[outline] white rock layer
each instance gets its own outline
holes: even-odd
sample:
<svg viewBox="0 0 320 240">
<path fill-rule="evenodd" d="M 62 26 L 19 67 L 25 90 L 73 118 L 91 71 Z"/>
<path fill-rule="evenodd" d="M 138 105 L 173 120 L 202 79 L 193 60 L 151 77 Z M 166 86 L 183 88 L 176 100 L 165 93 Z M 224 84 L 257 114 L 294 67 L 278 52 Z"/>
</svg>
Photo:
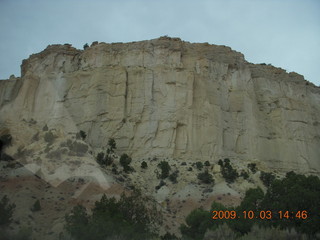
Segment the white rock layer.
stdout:
<svg viewBox="0 0 320 240">
<path fill-rule="evenodd" d="M 106 146 L 109 137 L 115 138 L 118 146 L 118 153 L 126 152 L 134 158 L 146 158 L 155 156 L 197 160 L 216 160 L 227 157 L 241 161 L 258 162 L 271 169 L 276 169 L 281 171 L 320 172 L 320 89 L 304 80 L 302 75 L 287 72 L 269 65 L 256 65 L 247 62 L 242 54 L 234 51 L 228 47 L 205 44 L 193 44 L 176 39 L 163 37 L 155 40 L 129 43 L 97 44 L 83 51 L 73 48 L 69 45 L 52 45 L 40 53 L 32 55 L 22 63 L 22 78 L 0 81 L 0 122 L 2 126 L 9 128 L 15 140 L 26 145 L 30 144 L 32 136 L 46 124 L 51 129 L 58 129 L 62 137 L 69 132 L 77 133 L 80 129 L 87 133 L 87 141 L 94 150 Z M 23 119 L 36 121 L 32 128 L 26 129 L 27 124 L 21 124 Z"/>
</svg>

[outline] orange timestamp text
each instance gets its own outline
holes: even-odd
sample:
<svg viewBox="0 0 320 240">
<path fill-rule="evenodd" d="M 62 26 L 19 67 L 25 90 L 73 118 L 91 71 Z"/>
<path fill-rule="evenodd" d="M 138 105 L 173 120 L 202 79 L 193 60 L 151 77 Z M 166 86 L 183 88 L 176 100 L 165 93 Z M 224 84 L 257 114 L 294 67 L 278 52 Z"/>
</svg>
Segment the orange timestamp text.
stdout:
<svg viewBox="0 0 320 240">
<path fill-rule="evenodd" d="M 264 220 L 264 219 L 268 220 L 275 219 L 303 219 L 303 220 L 308 218 L 308 213 L 306 210 L 298 211 L 272 211 L 268 210 L 254 211 L 251 210 L 247 211 L 238 212 L 234 210 L 215 210 L 213 211 L 212 212 L 212 219 L 214 220 L 231 219 L 260 219 Z"/>
</svg>

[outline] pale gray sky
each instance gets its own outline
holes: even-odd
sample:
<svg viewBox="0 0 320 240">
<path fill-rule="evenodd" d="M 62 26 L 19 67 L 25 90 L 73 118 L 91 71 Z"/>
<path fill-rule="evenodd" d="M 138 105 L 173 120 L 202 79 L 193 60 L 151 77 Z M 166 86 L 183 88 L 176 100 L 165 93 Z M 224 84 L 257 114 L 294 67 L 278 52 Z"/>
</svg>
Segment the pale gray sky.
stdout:
<svg viewBox="0 0 320 240">
<path fill-rule="evenodd" d="M 247 61 L 255 63 L 266 63 L 302 74 L 308 80 L 320 86 L 320 0 L 187 0 L 90 0 L 0 0 L 0 79 L 6 79 L 12 74 L 20 76 L 20 63 L 31 54 L 41 51 L 48 45 L 58 43 L 62 44 L 69 43 L 78 48 L 82 48 L 85 43 L 90 43 L 94 41 L 105 42 L 126 42 L 152 39 L 165 35 L 173 37 L 179 37 L 183 40 L 193 42 L 207 42 L 211 44 L 226 45 L 244 54 Z"/>
</svg>

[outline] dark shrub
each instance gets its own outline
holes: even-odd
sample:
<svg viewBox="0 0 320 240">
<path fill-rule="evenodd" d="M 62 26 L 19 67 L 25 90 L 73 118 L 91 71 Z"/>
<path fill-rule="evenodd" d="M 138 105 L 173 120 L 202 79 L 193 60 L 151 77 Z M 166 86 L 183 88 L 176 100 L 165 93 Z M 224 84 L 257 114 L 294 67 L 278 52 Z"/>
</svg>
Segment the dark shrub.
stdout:
<svg viewBox="0 0 320 240">
<path fill-rule="evenodd" d="M 263 183 L 266 187 L 269 187 L 275 179 L 275 175 L 271 173 L 266 173 L 268 172 L 261 171 L 260 178 Z"/>
<path fill-rule="evenodd" d="M 141 164 L 141 168 L 146 169 L 148 167 L 147 162 L 143 161 Z"/>
<path fill-rule="evenodd" d="M 66 224 L 65 228 L 72 237 L 77 240 L 93 239 L 97 240 L 112 239 L 132 240 L 141 239 L 152 239 L 151 235 L 153 230 L 151 226 L 161 221 L 161 213 L 157 211 L 155 203 L 150 201 L 150 199 L 141 195 L 141 192 L 137 190 L 133 190 L 133 193 L 129 196 L 122 194 L 120 199 L 118 201 L 114 198 L 108 198 L 104 194 L 101 199 L 102 200 L 96 202 L 94 207 L 92 210 L 92 216 L 88 216 L 86 209 L 80 205 L 74 207 L 70 214 L 66 215 Z"/>
<path fill-rule="evenodd" d="M 49 144 L 52 144 L 53 143 L 55 138 L 54 134 L 50 131 L 48 132 L 46 132 L 44 136 L 44 140 Z"/>
<path fill-rule="evenodd" d="M 121 155 L 120 159 L 120 163 L 122 166 L 125 172 L 128 172 L 133 171 L 133 168 L 128 165 L 130 164 L 132 160 L 131 157 L 130 157 L 125 153 Z"/>
<path fill-rule="evenodd" d="M 49 129 L 47 125 L 47 124 L 41 129 L 44 131 L 48 131 Z"/>
<path fill-rule="evenodd" d="M 89 49 L 89 47 L 88 43 L 87 43 L 83 45 L 83 48 L 85 51 L 88 47 Z"/>
<path fill-rule="evenodd" d="M 132 159 L 125 153 L 121 155 L 120 160 L 120 164 L 123 166 L 129 165 L 131 163 Z"/>
<path fill-rule="evenodd" d="M 9 134 L 5 134 L 0 137 L 0 160 L 9 161 L 11 157 L 8 155 L 4 153 L 2 153 L 2 151 L 6 146 L 11 145 L 12 140 L 12 136 Z"/>
<path fill-rule="evenodd" d="M 116 148 L 116 143 L 114 139 L 112 138 L 110 138 L 108 142 L 108 145 L 107 154 L 111 154 L 115 152 L 114 151 Z"/>
<path fill-rule="evenodd" d="M 0 138 L 0 147 L 2 147 L 6 146 L 11 145 L 12 141 L 12 136 L 9 134 L 4 134 L 6 135 L 2 135 Z"/>
<path fill-rule="evenodd" d="M 244 178 L 245 180 L 249 178 L 249 175 L 246 171 L 242 170 L 240 176 Z"/>
<path fill-rule="evenodd" d="M 201 208 L 192 211 L 186 218 L 186 224 L 187 225 L 183 224 L 180 226 L 180 230 L 182 234 L 183 239 L 191 239 L 198 240 L 203 239 L 204 235 L 206 231 L 211 225 L 212 224 L 211 215 L 209 211 L 206 211 Z"/>
<path fill-rule="evenodd" d="M 87 136 L 85 132 L 82 130 L 80 130 L 79 133 L 76 134 L 76 138 L 79 139 L 85 140 L 86 136 Z"/>
<path fill-rule="evenodd" d="M 89 217 L 87 213 L 86 208 L 80 205 L 76 205 L 71 211 L 71 213 L 65 216 L 66 223 L 65 228 L 68 233 L 73 237 L 78 240 L 81 240 L 90 239 L 90 236 L 88 230 Z"/>
<path fill-rule="evenodd" d="M 230 163 L 230 161 L 227 157 L 221 165 L 221 163 L 222 161 L 218 163 L 221 167 L 222 168 L 221 171 L 222 176 L 224 177 L 227 183 L 231 183 L 235 181 L 238 177 L 239 176 L 235 168 L 234 170 Z"/>
<path fill-rule="evenodd" d="M 199 215 L 205 216 L 205 212 L 193 210 L 188 216 L 186 220 L 187 225 L 182 225 L 180 228 L 184 239 L 202 239 L 204 232 L 209 229 L 214 231 L 219 226 L 224 223 L 236 234 L 239 239 L 249 239 L 248 236 L 253 239 L 317 239 L 320 232 L 319 228 L 320 222 L 319 214 L 320 210 L 320 179 L 316 176 L 307 176 L 296 174 L 290 171 L 282 180 L 277 179 L 273 180 L 267 190 L 266 195 L 260 187 L 247 190 L 240 206 L 227 208 L 221 204 L 213 202 L 211 211 L 227 210 L 229 211 L 234 210 L 238 216 L 245 216 L 241 213 L 252 211 L 255 217 L 251 219 L 241 217 L 241 221 L 227 220 L 226 219 L 220 220 L 219 219 L 212 221 L 208 224 Z M 291 234 L 277 236 L 275 231 L 267 236 L 255 236 L 249 233 L 254 231 L 253 224 L 262 226 L 266 229 L 274 228 L 281 229 L 292 229 Z M 216 232 L 216 234 L 205 239 L 229 239 L 226 235 L 222 238 L 221 233 Z M 266 216 L 272 216 L 271 219 L 258 219 L 262 211 L 266 212 Z M 282 211 L 282 219 L 279 218 L 279 211 Z M 301 234 L 309 235 L 307 237 Z M 289 213 L 285 216 L 285 212 Z"/>
<path fill-rule="evenodd" d="M 116 175 L 120 174 L 119 173 L 116 167 L 112 167 L 112 172 Z"/>
<path fill-rule="evenodd" d="M 169 176 L 169 172 L 171 169 L 171 168 L 168 162 L 163 160 L 164 161 L 161 161 L 158 165 L 159 168 L 161 168 L 161 171 L 160 178 L 163 179 L 167 178 Z"/>
<path fill-rule="evenodd" d="M 161 187 L 166 185 L 166 184 L 162 179 L 159 184 L 154 188 L 157 190 L 159 190 Z"/>
<path fill-rule="evenodd" d="M 109 166 L 113 163 L 113 159 L 110 155 L 106 155 L 102 152 L 98 153 L 98 154 L 96 158 L 97 162 L 101 165 L 104 165 Z"/>
<path fill-rule="evenodd" d="M 169 175 L 169 179 L 171 182 L 175 184 L 176 182 L 177 184 L 178 171 L 174 171 L 173 173 Z"/>
<path fill-rule="evenodd" d="M 32 137 L 32 141 L 39 141 L 39 132 L 38 132 Z"/>
<path fill-rule="evenodd" d="M 199 161 L 197 162 L 196 163 L 196 167 L 199 171 L 200 170 L 203 168 L 203 163 Z"/>
<path fill-rule="evenodd" d="M 40 201 L 38 200 L 36 200 L 31 209 L 31 211 L 36 212 L 36 211 L 40 211 L 41 209 Z"/>
<path fill-rule="evenodd" d="M 111 155 L 106 155 L 105 160 L 105 164 L 106 166 L 110 166 L 113 162 L 113 157 L 109 156 Z"/>
<path fill-rule="evenodd" d="M 98 153 L 98 154 L 96 158 L 97 162 L 101 165 L 104 165 L 105 163 L 104 153 L 102 152 Z"/>
<path fill-rule="evenodd" d="M 256 164 L 254 163 L 250 163 L 247 165 L 249 169 L 250 169 L 252 173 L 256 173 L 257 169 L 256 168 Z"/>
<path fill-rule="evenodd" d="M 7 161 L 8 162 L 14 160 L 14 158 L 9 155 L 5 153 L 1 153 L 0 151 L 0 162 L 2 160 L 3 161 Z"/>
<path fill-rule="evenodd" d="M 219 224 L 216 229 L 209 228 L 205 234 L 203 240 L 222 239 L 225 240 L 233 240 L 237 239 L 237 235 L 226 223 L 222 223 L 224 224 Z M 262 240 L 262 239 L 258 238 L 250 238 L 251 239 L 257 239 Z M 239 238 L 238 239 L 241 240 L 245 240 L 241 238 Z M 248 239 L 246 238 L 248 240 L 250 239 L 248 238 Z M 263 239 L 264 240 L 266 240 L 267 239 Z"/>
<path fill-rule="evenodd" d="M 178 240 L 179 239 L 175 234 L 171 234 L 167 232 L 165 235 L 161 236 L 161 240 Z"/>
<path fill-rule="evenodd" d="M 262 209 L 268 209 L 273 210 L 275 215 L 279 211 L 283 212 L 288 211 L 289 213 L 288 220 L 284 217 L 283 219 L 273 218 L 272 224 L 281 228 L 295 228 L 300 233 L 304 233 L 309 235 L 310 239 L 318 239 L 314 236 L 320 233 L 320 219 L 319 215 L 320 211 L 320 179 L 316 176 L 306 176 L 294 173 L 295 172 L 288 172 L 286 177 L 280 180 L 276 179 L 272 181 L 268 188 L 262 203 Z M 306 211 L 307 218 L 302 219 L 302 211 Z"/>
<path fill-rule="evenodd" d="M 17 233 L 10 232 L 5 229 L 1 229 L 0 227 L 0 239 L 3 240 L 33 240 L 32 235 L 32 228 L 30 227 L 21 227 Z"/>
<path fill-rule="evenodd" d="M 206 184 L 214 183 L 214 181 L 213 177 L 209 172 L 208 174 L 208 170 L 206 170 L 202 173 L 199 173 L 197 177 L 200 181 Z"/>
<path fill-rule="evenodd" d="M 12 218 L 13 212 L 16 206 L 14 205 L 16 204 L 10 204 L 9 201 L 8 197 L 6 195 L 1 199 L 0 204 L 0 226 L 6 226 L 10 224 L 12 220 Z"/>
</svg>

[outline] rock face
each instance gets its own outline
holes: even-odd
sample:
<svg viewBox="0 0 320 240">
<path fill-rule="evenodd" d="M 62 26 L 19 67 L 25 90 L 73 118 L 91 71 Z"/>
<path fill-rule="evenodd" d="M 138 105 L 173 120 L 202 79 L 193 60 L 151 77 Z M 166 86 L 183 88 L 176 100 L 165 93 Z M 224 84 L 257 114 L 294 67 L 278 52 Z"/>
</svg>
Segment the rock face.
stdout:
<svg viewBox="0 0 320 240">
<path fill-rule="evenodd" d="M 242 54 L 234 51 L 227 47 L 204 44 L 193 44 L 173 38 L 162 37 L 154 40 L 129 43 L 95 44 L 85 50 L 78 50 L 68 45 L 51 45 L 40 53 L 32 55 L 21 64 L 21 78 L 0 81 L 0 125 L 9 129 L 16 142 L 25 146 L 32 143 L 32 137 L 46 125 L 60 137 L 83 130 L 87 133 L 86 141 L 94 151 L 105 146 L 110 137 L 115 138 L 118 146 L 118 153 L 126 152 L 134 158 L 167 157 L 178 159 L 205 160 L 216 161 L 220 158 L 228 158 L 240 161 L 259 162 L 267 168 L 282 171 L 293 170 L 306 173 L 320 173 L 320 89 L 304 80 L 303 76 L 264 64 L 259 65 L 248 63 Z M 34 123 L 31 128 L 30 120 Z"/>
</svg>

